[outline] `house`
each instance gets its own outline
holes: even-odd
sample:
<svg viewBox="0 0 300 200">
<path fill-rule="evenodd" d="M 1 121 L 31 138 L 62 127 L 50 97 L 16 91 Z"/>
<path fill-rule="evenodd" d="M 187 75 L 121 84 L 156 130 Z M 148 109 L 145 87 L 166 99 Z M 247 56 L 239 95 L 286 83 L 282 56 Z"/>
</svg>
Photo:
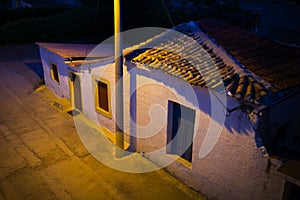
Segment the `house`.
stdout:
<svg viewBox="0 0 300 200">
<path fill-rule="evenodd" d="M 300 39 L 299 40 L 300 15 L 299 17 L 300 10 L 299 6 L 300 2 L 299 0 L 242 0 L 238 2 L 243 9 L 243 10 L 251 12 L 252 14 L 256 14 L 258 18 L 254 29 L 260 36 L 266 37 L 274 41 L 280 42 L 285 44 L 294 45 L 299 47 Z"/>
<path fill-rule="evenodd" d="M 270 5 L 265 7 L 263 11 L 259 29 L 259 34 L 261 35 L 280 42 L 292 45 L 300 45 L 299 30 L 300 32 L 300 9 L 299 5 L 287 5 L 289 4 L 282 5 L 278 5 Z"/>
<path fill-rule="evenodd" d="M 73 106 L 78 110 L 82 110 L 81 95 L 80 84 L 79 79 L 75 79 L 78 75 L 78 68 L 74 67 L 74 65 L 80 65 L 85 57 L 97 46 L 92 44 L 68 44 L 46 43 L 37 43 L 40 48 L 40 54 L 44 72 L 44 77 L 45 85 L 55 94 L 65 102 L 67 101 L 71 102 L 72 97 L 76 99 Z M 104 45 L 96 52 L 98 57 L 90 58 L 94 60 L 108 58 L 113 55 L 113 48 L 109 45 Z M 61 110 L 68 109 L 69 105 L 65 108 L 63 108 L 64 105 L 57 102 L 56 104 Z"/>
<path fill-rule="evenodd" d="M 275 94 L 274 100 L 268 100 L 265 105 L 264 112 L 270 112 L 268 118 L 281 118 L 279 119 L 272 119 L 273 124 L 264 124 L 269 129 L 274 128 L 274 130 L 263 131 L 262 138 L 266 137 L 264 143 L 264 145 L 275 155 L 273 144 L 281 140 L 277 138 L 280 131 L 283 131 L 283 126 L 288 126 L 289 123 L 296 123 L 300 119 L 297 116 L 297 103 L 291 103 L 290 106 L 283 106 L 283 99 L 287 99 L 291 100 L 297 95 L 299 82 L 299 70 L 298 66 L 300 62 L 298 57 L 300 53 L 299 49 L 278 44 L 271 41 L 255 35 L 248 32 L 236 31 L 236 27 L 229 26 L 219 21 L 212 19 L 206 19 L 199 22 L 203 30 L 204 30 L 218 41 L 221 46 L 230 52 L 229 53 L 239 60 L 239 62 L 249 70 L 269 83 L 274 88 L 273 97 Z M 281 109 L 275 112 L 280 112 L 288 111 L 290 114 L 284 115 L 285 119 L 278 115 L 273 114 L 276 108 Z M 300 150 L 293 144 L 285 146 L 291 146 L 285 148 L 291 148 L 294 146 L 294 151 L 298 151 Z M 241 40 L 245 41 L 241 45 Z M 295 137 L 295 143 L 297 140 Z"/>
<path fill-rule="evenodd" d="M 206 18 L 201 20 L 179 25 L 172 30 L 168 30 L 146 41 L 128 48 L 124 50 L 124 124 L 125 140 L 135 152 L 143 152 L 143 155 L 158 165 L 163 167 L 188 185 L 202 192 L 210 198 L 223 199 L 287 199 L 299 195 L 300 180 L 298 171 L 300 154 L 298 127 L 300 106 L 298 104 L 300 98 L 299 87 L 299 49 L 281 45 L 215 18 Z M 93 121 L 97 122 L 111 132 L 115 131 L 114 110 L 114 65 L 111 52 L 105 55 L 100 53 L 90 54 L 84 63 L 83 58 L 89 48 L 85 47 L 43 43 L 39 44 L 44 69 L 45 83 L 57 96 L 71 100 L 74 108 Z"/>
</svg>

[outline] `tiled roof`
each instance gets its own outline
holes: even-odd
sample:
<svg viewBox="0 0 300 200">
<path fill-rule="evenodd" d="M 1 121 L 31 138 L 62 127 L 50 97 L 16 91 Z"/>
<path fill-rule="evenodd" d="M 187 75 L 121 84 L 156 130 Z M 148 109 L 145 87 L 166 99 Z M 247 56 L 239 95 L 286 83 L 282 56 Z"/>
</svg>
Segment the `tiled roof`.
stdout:
<svg viewBox="0 0 300 200">
<path fill-rule="evenodd" d="M 50 51 L 59 55 L 64 58 L 79 57 L 86 57 L 91 50 L 97 46 L 93 44 L 75 44 L 57 43 L 36 43 L 40 46 Z"/>
<path fill-rule="evenodd" d="M 37 43 L 40 47 L 44 47 L 43 48 L 60 56 L 65 59 L 65 63 L 72 67 L 81 67 L 82 64 L 86 64 L 91 63 L 100 62 L 104 60 L 113 56 L 114 54 L 113 49 L 113 45 L 109 44 L 102 44 L 98 45 L 94 44 L 81 44 L 59 43 Z"/>
<path fill-rule="evenodd" d="M 248 70 L 261 77 L 274 86 L 275 90 L 283 90 L 296 87 L 300 85 L 300 48 L 290 47 L 279 44 L 250 32 L 229 24 L 222 20 L 214 18 L 204 18 L 197 22 L 201 29 L 201 30 L 205 32 L 215 39 L 217 43 L 225 49 L 232 55 Z"/>
<path fill-rule="evenodd" d="M 184 24 L 177 27 L 176 29 L 184 32 L 189 36 L 178 36 L 180 37 L 170 39 L 167 34 L 162 34 L 143 44 L 129 54 L 126 57 L 127 62 L 133 63 L 137 66 L 145 65 L 148 67 L 159 70 L 165 73 L 179 78 L 194 86 L 207 87 L 214 89 L 222 88 L 223 84 L 226 88 L 228 94 L 232 95 L 237 99 L 249 105 L 253 105 L 262 103 L 265 96 L 270 93 L 272 89 L 268 88 L 251 74 L 244 71 L 242 67 L 239 66 L 230 59 L 229 55 L 212 41 L 200 30 L 196 31 L 191 31 L 186 24 Z M 190 40 L 196 41 L 198 45 L 194 46 Z"/>
</svg>

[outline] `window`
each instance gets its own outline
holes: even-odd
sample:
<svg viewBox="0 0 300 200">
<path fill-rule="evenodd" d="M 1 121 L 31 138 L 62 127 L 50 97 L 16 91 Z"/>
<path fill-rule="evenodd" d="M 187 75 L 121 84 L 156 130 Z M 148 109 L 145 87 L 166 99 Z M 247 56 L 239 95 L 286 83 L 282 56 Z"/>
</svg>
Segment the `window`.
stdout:
<svg viewBox="0 0 300 200">
<path fill-rule="evenodd" d="M 107 84 L 104 83 L 100 81 L 98 83 L 98 102 L 99 108 L 104 110 L 108 112 L 109 112 L 108 101 L 108 92 L 107 88 L 108 90 Z"/>
<path fill-rule="evenodd" d="M 285 184 L 284 191 L 282 199 L 285 200 L 290 200 L 299 199 L 300 197 L 300 186 L 299 186 L 295 184 L 290 182 L 286 182 Z"/>
<path fill-rule="evenodd" d="M 51 64 L 50 71 L 52 80 L 54 80 L 59 83 L 59 77 L 57 65 L 53 64 Z"/>
<path fill-rule="evenodd" d="M 167 139 L 168 144 L 167 147 L 167 153 L 174 154 L 179 156 L 187 161 L 192 162 L 193 137 L 194 133 L 195 115 L 195 110 L 182 105 L 175 102 L 169 101 L 168 106 L 168 116 Z"/>
<path fill-rule="evenodd" d="M 276 137 L 273 142 L 272 146 L 270 146 L 270 153 L 283 157 L 291 159 L 296 159 L 296 160 L 300 159 L 300 136 L 298 131 L 300 128 L 300 122 L 297 118 L 283 125 L 278 129 Z"/>
<path fill-rule="evenodd" d="M 96 110 L 103 115 L 110 118 L 112 117 L 111 114 L 110 99 L 109 82 L 103 79 L 99 81 L 97 79 L 96 92 Z"/>
</svg>

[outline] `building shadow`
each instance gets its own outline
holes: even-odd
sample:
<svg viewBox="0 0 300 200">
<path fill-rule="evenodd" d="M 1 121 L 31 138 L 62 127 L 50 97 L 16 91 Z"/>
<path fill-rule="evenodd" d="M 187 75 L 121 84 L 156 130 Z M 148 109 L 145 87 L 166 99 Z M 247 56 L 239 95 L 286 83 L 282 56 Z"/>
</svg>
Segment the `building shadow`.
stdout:
<svg viewBox="0 0 300 200">
<path fill-rule="evenodd" d="M 44 81 L 44 76 L 42 64 L 41 62 L 35 62 L 33 63 L 25 63 L 25 65 L 38 75 L 40 79 Z"/>
</svg>

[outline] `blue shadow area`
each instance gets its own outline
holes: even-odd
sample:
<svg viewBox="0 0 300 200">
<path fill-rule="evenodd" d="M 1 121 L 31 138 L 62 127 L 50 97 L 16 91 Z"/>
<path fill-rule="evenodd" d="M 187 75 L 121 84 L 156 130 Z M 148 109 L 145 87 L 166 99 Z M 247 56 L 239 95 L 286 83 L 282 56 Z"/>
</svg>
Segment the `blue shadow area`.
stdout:
<svg viewBox="0 0 300 200">
<path fill-rule="evenodd" d="M 38 62 L 34 63 L 25 63 L 27 67 L 28 67 L 38 75 L 41 80 L 44 80 L 44 76 L 42 64 L 41 62 Z"/>
</svg>

